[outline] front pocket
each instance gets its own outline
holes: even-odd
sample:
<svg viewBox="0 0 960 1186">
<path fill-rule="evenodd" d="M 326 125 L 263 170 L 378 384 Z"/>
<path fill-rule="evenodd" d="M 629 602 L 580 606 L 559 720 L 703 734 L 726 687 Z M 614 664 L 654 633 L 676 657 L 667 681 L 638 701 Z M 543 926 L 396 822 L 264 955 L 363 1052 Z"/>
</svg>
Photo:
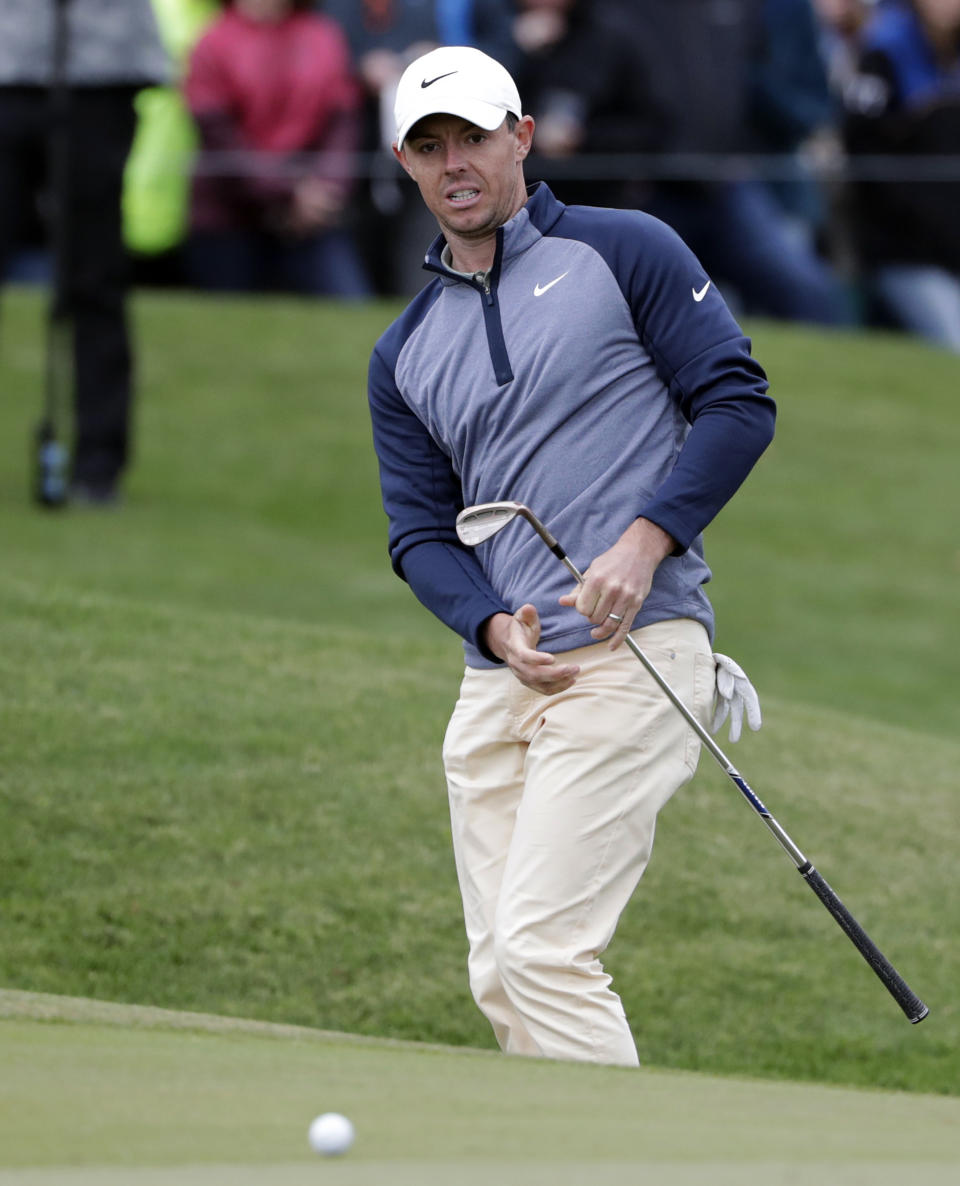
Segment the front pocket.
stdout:
<svg viewBox="0 0 960 1186">
<path fill-rule="evenodd" d="M 693 702 L 687 705 L 704 728 L 708 729 L 713 709 L 716 683 L 716 663 L 711 653 L 698 651 L 695 655 Z M 685 761 L 691 774 L 695 772 L 702 742 L 692 728 L 688 728 L 688 735 L 685 750 Z"/>
</svg>

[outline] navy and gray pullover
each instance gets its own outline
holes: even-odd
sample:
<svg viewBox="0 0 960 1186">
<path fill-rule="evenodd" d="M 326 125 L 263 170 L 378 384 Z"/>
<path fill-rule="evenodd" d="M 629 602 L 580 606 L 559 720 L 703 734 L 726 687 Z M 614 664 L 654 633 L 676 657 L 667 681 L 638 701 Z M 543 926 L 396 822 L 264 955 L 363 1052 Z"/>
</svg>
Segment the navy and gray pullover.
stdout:
<svg viewBox="0 0 960 1186">
<path fill-rule="evenodd" d="M 507 499 L 525 503 L 546 523 L 582 572 L 641 515 L 664 528 L 678 545 L 661 564 L 634 627 L 681 616 L 700 620 L 713 637 L 713 612 L 702 586 L 710 579 L 700 533 L 735 492 L 772 438 L 775 412 L 763 370 L 751 356 L 749 343 L 695 257 L 669 227 L 642 212 L 565 206 L 542 183 L 532 187 L 526 206 L 498 231 L 495 261 L 485 284 L 452 272 L 442 263 L 443 236 L 434 241 L 424 265 L 437 275 L 380 338 L 371 356 L 369 398 L 393 566 L 427 608 L 464 638 L 467 665 L 489 668 L 498 662 L 482 645 L 482 626 L 493 615 L 533 602 L 543 624 L 540 648 L 554 653 L 592 644 L 590 622 L 556 600 L 572 588 L 571 577 L 535 534 L 519 522 L 472 551 L 458 543 L 455 516 L 465 505 Z"/>
</svg>

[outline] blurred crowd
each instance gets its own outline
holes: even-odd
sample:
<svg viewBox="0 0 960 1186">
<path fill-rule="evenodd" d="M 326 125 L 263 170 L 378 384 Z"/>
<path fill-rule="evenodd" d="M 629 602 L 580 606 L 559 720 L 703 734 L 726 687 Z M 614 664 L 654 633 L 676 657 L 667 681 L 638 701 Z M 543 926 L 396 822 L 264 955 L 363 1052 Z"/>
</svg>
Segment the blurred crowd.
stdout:
<svg viewBox="0 0 960 1186">
<path fill-rule="evenodd" d="M 135 88 L 136 125 L 121 184 L 123 235 L 136 282 L 232 291 L 286 291 L 348 299 L 413 294 L 427 280 L 419 265 L 435 230 L 390 153 L 394 87 L 407 62 L 437 44 L 475 44 L 511 69 L 537 132 L 529 176 L 546 179 L 563 201 L 642 208 L 675 226 L 738 312 L 829 325 L 897 326 L 960 352 L 960 0 L 320 0 L 151 0 L 157 39 L 167 62 L 161 71 L 147 45 L 126 53 L 125 86 Z M 42 241 L 42 194 L 23 201 L 24 158 L 15 158 L 15 121 L 28 118 L 0 94 L 0 262 L 27 274 L 31 243 Z M 64 0 L 0 0 L 0 91 L 21 92 L 48 79 L 4 58 L 5 29 Z M 65 0 L 81 27 L 85 8 L 133 9 L 128 0 Z M 117 81 L 116 63 L 100 85 L 94 75 L 78 81 L 96 88 Z"/>
</svg>

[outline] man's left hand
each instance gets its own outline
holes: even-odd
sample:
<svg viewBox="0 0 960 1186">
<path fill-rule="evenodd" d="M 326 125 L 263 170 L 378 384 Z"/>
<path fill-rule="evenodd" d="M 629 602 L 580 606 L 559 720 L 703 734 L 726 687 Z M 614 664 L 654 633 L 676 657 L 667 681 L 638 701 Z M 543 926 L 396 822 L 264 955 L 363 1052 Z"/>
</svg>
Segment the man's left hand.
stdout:
<svg viewBox="0 0 960 1186">
<path fill-rule="evenodd" d="M 560 604 L 574 607 L 596 626 L 590 634 L 598 641 L 609 639 L 611 651 L 622 644 L 651 587 L 654 575 L 660 562 L 675 549 L 675 542 L 671 536 L 649 520 L 637 519 L 611 548 L 594 559 L 584 575 L 584 583 L 559 599 Z"/>
</svg>

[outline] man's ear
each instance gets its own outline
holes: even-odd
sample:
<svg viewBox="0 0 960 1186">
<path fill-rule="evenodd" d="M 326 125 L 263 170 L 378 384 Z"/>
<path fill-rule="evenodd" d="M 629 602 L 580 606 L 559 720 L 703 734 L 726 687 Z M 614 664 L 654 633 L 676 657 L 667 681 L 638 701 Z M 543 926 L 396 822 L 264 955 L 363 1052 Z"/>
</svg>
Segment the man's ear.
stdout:
<svg viewBox="0 0 960 1186">
<path fill-rule="evenodd" d="M 534 119 L 530 116 L 523 116 L 518 122 L 514 132 L 517 142 L 517 159 L 523 161 L 531 150 L 535 125 Z"/>
<path fill-rule="evenodd" d="M 396 142 L 392 146 L 392 150 L 396 159 L 404 170 L 409 174 L 412 173 L 406 159 L 405 154 L 400 146 Z"/>
</svg>

